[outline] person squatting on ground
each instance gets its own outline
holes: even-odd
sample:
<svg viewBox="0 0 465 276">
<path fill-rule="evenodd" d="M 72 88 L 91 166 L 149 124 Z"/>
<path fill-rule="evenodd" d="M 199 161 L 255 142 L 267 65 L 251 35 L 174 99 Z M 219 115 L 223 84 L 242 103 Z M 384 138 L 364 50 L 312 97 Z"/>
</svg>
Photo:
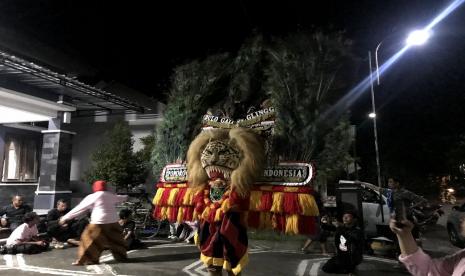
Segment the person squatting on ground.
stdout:
<svg viewBox="0 0 465 276">
<path fill-rule="evenodd" d="M 390 228 L 397 236 L 401 253 L 399 259 L 405 266 L 410 273 L 415 276 L 422 276 L 426 275 L 431 276 L 460 276 L 465 275 L 465 249 L 462 249 L 453 254 L 437 259 L 433 259 L 422 250 L 417 244 L 412 234 L 413 223 L 407 220 L 403 220 L 399 224 L 393 217 L 390 221 Z M 461 235 L 465 236 L 465 220 L 462 218 L 461 225 Z"/>
<path fill-rule="evenodd" d="M 308 253 L 307 249 L 309 248 L 313 241 L 318 241 L 320 244 L 322 254 L 327 255 L 328 255 L 327 244 L 327 238 L 331 235 L 331 231 L 335 231 L 335 227 L 330 223 L 329 218 L 326 214 L 321 217 L 320 231 L 317 237 L 309 237 L 306 241 L 304 245 L 300 250 L 304 253 Z"/>
<path fill-rule="evenodd" d="M 76 261 L 71 264 L 76 265 L 98 264 L 100 256 L 104 249 L 109 249 L 116 261 L 123 261 L 127 259 L 127 247 L 126 242 L 123 238 L 121 227 L 118 222 L 118 214 L 116 209 L 116 205 L 127 200 L 127 195 L 117 195 L 107 190 L 105 181 L 98 180 L 93 183 L 93 193 L 87 196 L 74 208 L 59 220 L 59 225 L 64 225 L 70 220 L 83 214 L 91 210 L 91 217 L 90 222 L 82 233 L 78 251 L 78 257 Z"/>
<path fill-rule="evenodd" d="M 19 225 L 23 223 L 23 218 L 25 214 L 32 211 L 32 208 L 28 205 L 23 203 L 23 197 L 20 195 L 16 195 L 12 197 L 12 204 L 5 206 L 0 209 L 0 215 L 1 219 L 0 226 L 3 227 L 7 227 L 11 229 L 11 231 L 15 230 Z"/>
<path fill-rule="evenodd" d="M 68 206 L 67 202 L 63 199 L 59 199 L 57 202 L 56 207 L 50 210 L 47 215 L 47 233 L 52 239 L 52 244 L 56 248 L 63 248 L 63 243 L 66 242 L 73 245 L 78 246 L 80 237 L 88 223 L 87 218 L 69 220 L 68 223 L 61 225 L 58 224 L 59 219 L 67 213 L 69 212 Z"/>
<path fill-rule="evenodd" d="M 48 246 L 47 242 L 38 238 L 38 232 L 37 225 L 40 221 L 39 216 L 34 212 L 30 212 L 25 214 L 23 219 L 24 223 L 18 226 L 11 234 L 7 240 L 5 246 L 1 247 L 1 254 L 17 254 L 21 253 L 28 254 L 35 254 L 43 252 L 47 250 Z"/>
<path fill-rule="evenodd" d="M 355 211 L 347 210 L 343 212 L 342 225 L 338 223 L 335 234 L 335 242 L 336 254 L 323 265 L 322 270 L 327 273 L 343 274 L 348 273 L 353 273 L 356 268 L 363 260 L 363 232 L 357 225 L 357 216 Z"/>
<path fill-rule="evenodd" d="M 136 223 L 132 220 L 131 215 L 132 217 L 132 211 L 128 209 L 124 209 L 119 212 L 119 224 L 122 228 L 123 237 L 127 244 L 128 248 L 128 249 L 132 250 L 133 249 L 139 248 L 143 245 L 142 244 L 140 240 L 136 238 L 135 231 Z"/>
</svg>

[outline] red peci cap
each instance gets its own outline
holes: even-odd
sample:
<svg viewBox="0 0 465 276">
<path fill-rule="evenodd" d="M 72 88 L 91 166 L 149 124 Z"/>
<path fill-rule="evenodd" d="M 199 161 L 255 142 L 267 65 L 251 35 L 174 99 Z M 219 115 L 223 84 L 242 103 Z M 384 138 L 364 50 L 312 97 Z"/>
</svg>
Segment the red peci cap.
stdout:
<svg viewBox="0 0 465 276">
<path fill-rule="evenodd" d="M 102 180 L 98 180 L 93 183 L 93 192 L 102 191 L 106 191 L 106 182 Z"/>
</svg>

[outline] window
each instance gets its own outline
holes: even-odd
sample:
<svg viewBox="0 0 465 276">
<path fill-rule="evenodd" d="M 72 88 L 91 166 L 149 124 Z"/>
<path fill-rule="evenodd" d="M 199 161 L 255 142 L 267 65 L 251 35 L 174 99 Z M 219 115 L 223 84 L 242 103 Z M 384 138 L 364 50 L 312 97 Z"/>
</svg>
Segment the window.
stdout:
<svg viewBox="0 0 465 276">
<path fill-rule="evenodd" d="M 362 201 L 364 202 L 373 203 L 379 203 L 379 195 L 375 192 L 371 190 L 365 188 L 361 190 Z M 383 203 L 384 205 L 384 202 Z"/>
<path fill-rule="evenodd" d="M 7 136 L 5 146 L 5 155 L 3 161 L 3 168 L 2 181 L 6 182 L 10 181 L 15 182 L 36 182 L 38 179 L 38 168 L 39 160 L 38 147 L 39 139 L 31 136 Z"/>
</svg>

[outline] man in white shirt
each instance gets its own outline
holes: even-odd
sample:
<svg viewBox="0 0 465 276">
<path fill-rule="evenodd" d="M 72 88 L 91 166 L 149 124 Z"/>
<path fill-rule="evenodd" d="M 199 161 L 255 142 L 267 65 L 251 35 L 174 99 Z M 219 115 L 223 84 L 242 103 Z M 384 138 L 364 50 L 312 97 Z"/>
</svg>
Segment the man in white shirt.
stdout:
<svg viewBox="0 0 465 276">
<path fill-rule="evenodd" d="M 127 195 L 117 195 L 107 190 L 105 181 L 94 181 L 93 188 L 94 193 L 87 196 L 74 208 L 59 220 L 59 224 L 63 225 L 68 221 L 85 213 L 91 211 L 91 217 L 90 222 L 87 226 L 81 236 L 78 252 L 78 257 L 76 261 L 71 264 L 76 265 L 98 264 L 100 255 L 104 249 L 108 248 L 112 253 L 116 261 L 123 261 L 127 259 L 127 245 L 123 238 L 121 227 L 118 222 L 119 218 L 116 208 L 116 205 L 127 200 Z"/>
<path fill-rule="evenodd" d="M 38 233 L 37 225 L 40 221 L 39 216 L 34 212 L 30 212 L 25 214 L 23 219 L 24 223 L 18 226 L 11 234 L 7 240 L 5 250 L 2 250 L 2 253 L 14 254 L 21 253 L 30 254 L 34 254 L 42 252 L 47 250 L 48 246 L 47 242 L 41 240 L 37 237 Z"/>
</svg>

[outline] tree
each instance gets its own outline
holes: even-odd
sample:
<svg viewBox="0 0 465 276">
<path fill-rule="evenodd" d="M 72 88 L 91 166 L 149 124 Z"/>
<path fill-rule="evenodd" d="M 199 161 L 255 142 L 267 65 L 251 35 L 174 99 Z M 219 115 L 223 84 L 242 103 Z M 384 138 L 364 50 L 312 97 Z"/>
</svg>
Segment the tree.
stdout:
<svg viewBox="0 0 465 276">
<path fill-rule="evenodd" d="M 153 150 L 151 160 L 154 176 L 158 176 L 165 165 L 184 160 L 188 146 L 200 129 L 200 124 L 203 116 L 209 107 L 225 97 L 224 82 L 227 82 L 228 72 L 231 62 L 228 54 L 219 54 L 208 57 L 203 61 L 196 60 L 176 68 L 172 78 L 171 88 L 169 92 L 168 103 L 164 116 L 164 120 L 156 131 L 155 142 L 156 146 Z"/>
<path fill-rule="evenodd" d="M 349 49 L 350 43 L 339 33 L 327 35 L 318 32 L 311 34 L 300 33 L 292 35 L 284 39 L 276 39 L 273 46 L 269 47 L 270 64 L 266 71 L 266 90 L 271 92 L 273 105 L 277 111 L 277 116 L 275 129 L 274 150 L 281 160 L 290 160 L 315 161 L 319 171 L 327 176 L 336 175 L 346 166 L 350 158 L 349 152 L 351 143 L 349 132 L 350 123 L 347 116 L 340 116 L 346 112 L 329 113 L 328 111 L 344 94 L 342 89 L 348 86 L 349 78 L 345 70 L 352 59 Z"/>
<path fill-rule="evenodd" d="M 343 112 L 328 114 L 329 107 L 342 97 L 343 88 L 348 87 L 347 65 L 352 58 L 349 51 L 349 42 L 339 33 L 327 35 L 316 33 L 301 33 L 282 38 L 271 39 L 271 44 L 260 35 L 256 35 L 246 40 L 234 57 L 227 55 L 213 55 L 202 61 L 194 61 L 176 68 L 170 91 L 165 119 L 157 131 L 156 138 L 156 146 L 152 154 L 152 163 L 154 167 L 154 174 L 158 175 L 165 165 L 184 159 L 189 144 L 199 131 L 202 117 L 210 107 L 216 115 L 227 116 L 233 119 L 242 118 L 253 108 L 257 107 L 266 99 L 272 98 L 273 105 L 278 114 L 276 123 L 273 153 L 277 156 L 276 160 L 288 160 L 313 161 L 317 162 L 318 170 L 329 176 L 334 175 L 344 169 L 350 159 L 349 150 L 351 144 L 348 117 Z"/>
<path fill-rule="evenodd" d="M 145 172 L 140 160 L 133 152 L 133 141 L 131 132 L 126 122 L 122 121 L 118 121 L 111 130 L 105 134 L 106 139 L 95 152 L 91 154 L 92 165 L 86 173 L 86 179 L 88 183 L 92 183 L 96 180 L 104 180 L 115 185 L 119 189 L 127 189 L 130 185 L 138 184 Z"/>
<path fill-rule="evenodd" d="M 140 138 L 140 140 L 144 147 L 135 153 L 136 163 L 138 168 L 137 168 L 135 176 L 134 183 L 145 183 L 146 180 L 149 173 L 151 173 L 151 155 L 155 145 L 155 137 L 153 134 Z"/>
</svg>

